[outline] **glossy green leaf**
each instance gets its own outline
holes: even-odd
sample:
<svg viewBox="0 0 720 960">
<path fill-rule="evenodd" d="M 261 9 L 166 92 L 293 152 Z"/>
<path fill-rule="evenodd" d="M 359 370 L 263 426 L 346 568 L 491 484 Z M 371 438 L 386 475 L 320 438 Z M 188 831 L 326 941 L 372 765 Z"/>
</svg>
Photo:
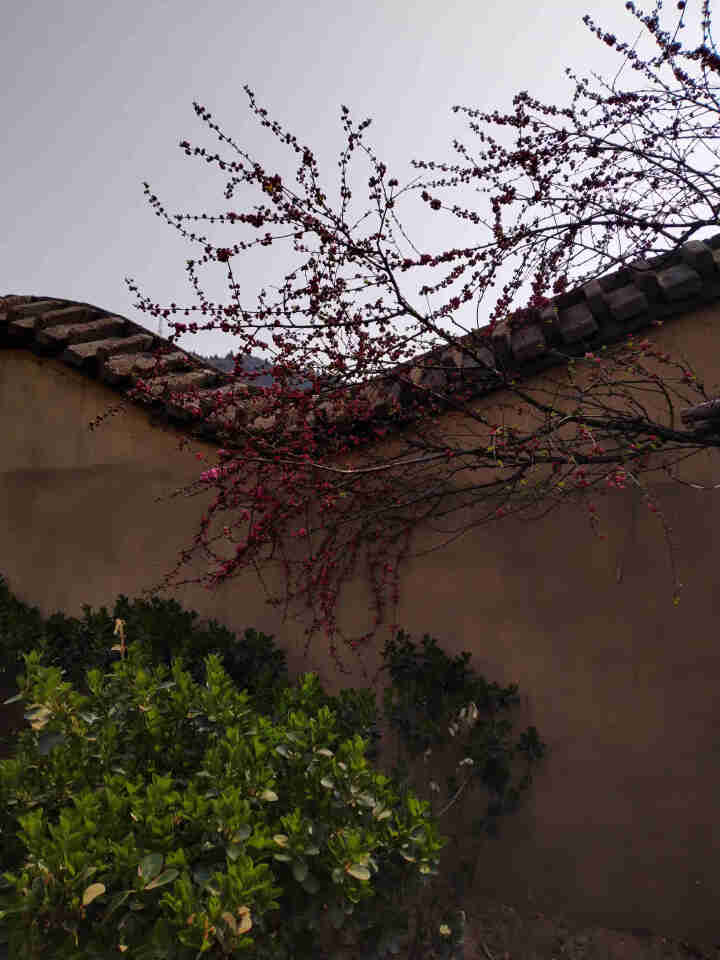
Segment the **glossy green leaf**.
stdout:
<svg viewBox="0 0 720 960">
<path fill-rule="evenodd" d="M 160 886 L 165 885 L 175 880 L 179 875 L 179 870 L 175 868 L 170 868 L 162 873 L 149 883 L 144 889 L 147 890 L 153 889 Z"/>
<path fill-rule="evenodd" d="M 163 860 L 163 855 L 158 853 L 153 853 L 148 855 L 142 860 L 138 866 L 138 875 L 145 879 L 152 878 L 158 874 L 162 868 Z"/>
<path fill-rule="evenodd" d="M 116 895 L 111 902 L 105 914 L 103 915 L 102 922 L 106 923 L 109 918 L 127 899 L 133 891 L 131 890 L 127 890 Z"/>
<path fill-rule="evenodd" d="M 370 870 L 362 864 L 356 863 L 346 868 L 346 873 L 357 879 L 366 881 L 370 879 L 371 875 Z"/>
</svg>

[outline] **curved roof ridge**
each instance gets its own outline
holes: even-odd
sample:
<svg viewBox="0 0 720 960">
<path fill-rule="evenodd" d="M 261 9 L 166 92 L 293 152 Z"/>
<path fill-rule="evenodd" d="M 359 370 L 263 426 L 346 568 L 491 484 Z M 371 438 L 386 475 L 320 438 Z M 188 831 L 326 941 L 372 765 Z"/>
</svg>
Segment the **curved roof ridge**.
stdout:
<svg viewBox="0 0 720 960">
<path fill-rule="evenodd" d="M 308 413 L 306 421 L 322 438 L 330 422 L 343 432 L 356 428 L 358 419 L 386 420 L 391 412 L 410 408 L 418 393 L 412 386 L 446 391 L 458 388 L 480 395 L 502 388 L 502 380 L 492 371 L 495 363 L 523 379 L 591 350 L 620 341 L 632 333 L 720 298 L 720 233 L 705 241 L 689 241 L 672 254 L 634 263 L 554 297 L 549 305 L 520 323 L 507 320 L 497 324 L 491 336 L 493 352 L 484 346 L 487 328 L 457 338 L 459 346 L 441 346 L 401 364 L 388 373 L 348 388 L 357 399 L 356 418 L 340 420 L 330 401 L 319 404 L 315 412 Z M 193 437 L 221 445 L 238 441 L 240 432 L 275 430 L 275 417 L 267 416 L 271 402 L 267 389 L 240 382 L 131 320 L 94 305 L 64 298 L 29 295 L 0 296 L 0 348 L 25 348 L 39 354 L 56 356 L 64 363 L 103 383 L 133 403 L 150 409 L 152 424 L 171 423 Z M 713 403 L 686 410 L 688 422 L 719 415 Z M 136 399 L 125 396 L 140 376 L 150 383 L 150 396 Z M 220 395 L 226 396 L 229 389 L 233 402 L 223 413 L 213 410 Z"/>
</svg>

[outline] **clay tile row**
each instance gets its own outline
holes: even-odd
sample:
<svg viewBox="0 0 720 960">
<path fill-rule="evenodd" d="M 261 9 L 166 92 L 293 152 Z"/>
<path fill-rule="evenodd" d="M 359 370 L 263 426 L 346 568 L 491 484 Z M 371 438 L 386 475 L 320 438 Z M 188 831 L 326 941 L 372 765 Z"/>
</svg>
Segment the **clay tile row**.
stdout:
<svg viewBox="0 0 720 960">
<path fill-rule="evenodd" d="M 458 338 L 456 343 L 439 347 L 359 385 L 343 388 L 353 413 L 344 415 L 336 404 L 326 400 L 305 417 L 283 417 L 282 430 L 293 431 L 303 419 L 321 440 L 331 428 L 338 433 L 356 429 L 358 420 L 386 419 L 391 412 L 406 411 L 409 419 L 421 411 L 424 397 L 460 388 L 478 395 L 501 387 L 498 369 L 525 378 L 589 350 L 624 339 L 626 335 L 720 298 L 720 234 L 705 240 L 688 242 L 672 255 L 639 261 L 555 297 L 549 306 L 521 320 L 498 323 L 488 340 L 487 328 Z M 0 298 L 0 347 L 29 349 L 37 353 L 58 356 L 61 361 L 125 395 L 142 378 L 150 384 L 150 394 L 133 401 L 152 410 L 155 422 L 169 421 L 182 426 L 193 435 L 221 443 L 233 442 L 239 430 L 276 431 L 280 428 L 271 413 L 272 402 L 263 388 L 233 382 L 232 376 L 217 370 L 132 321 L 90 304 L 49 297 L 8 295 Z M 720 417 L 720 400 L 696 406 L 683 414 L 683 421 L 694 426 Z M 232 406 L 219 412 L 214 408 L 231 391 Z"/>
</svg>

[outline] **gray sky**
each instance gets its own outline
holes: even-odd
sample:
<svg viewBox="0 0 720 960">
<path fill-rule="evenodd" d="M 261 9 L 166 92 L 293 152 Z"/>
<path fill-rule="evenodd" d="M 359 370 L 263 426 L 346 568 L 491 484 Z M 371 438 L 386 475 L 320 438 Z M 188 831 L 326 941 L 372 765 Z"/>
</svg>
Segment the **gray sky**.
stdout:
<svg viewBox="0 0 720 960">
<path fill-rule="evenodd" d="M 230 202 L 222 196 L 230 174 L 180 149 L 181 139 L 231 160 L 240 158 L 193 112 L 193 99 L 207 108 L 222 131 L 271 173 L 278 172 L 303 194 L 294 177 L 300 158 L 257 122 L 242 86 L 248 83 L 262 107 L 314 152 L 333 209 L 339 209 L 339 154 L 347 144 L 340 121 L 340 104 L 347 105 L 356 124 L 371 116 L 364 140 L 403 185 L 418 174 L 410 159 L 458 162 L 453 137 L 472 150 L 479 142 L 453 104 L 510 113 L 513 95 L 523 89 L 544 103 L 568 107 L 576 84 L 563 73 L 567 65 L 582 77 L 595 71 L 610 83 L 624 59 L 594 36 L 582 22 L 583 14 L 631 45 L 642 30 L 637 50 L 644 61 L 658 52 L 651 38 L 620 0 L 443 0 L 296 3 L 292 0 L 202 0 L 121 0 L 8 0 L 0 40 L 0 118 L 4 135 L 0 164 L 0 294 L 32 294 L 87 301 L 130 318 L 156 332 L 158 320 L 136 308 L 137 298 L 123 280 L 130 276 L 145 297 L 163 306 L 200 304 L 184 266 L 187 259 L 200 259 L 202 250 L 156 214 L 142 191 L 145 180 L 171 215 L 251 211 L 263 195 L 243 184 Z M 433 214 L 414 192 L 401 200 L 396 212 L 416 246 L 431 254 L 485 240 L 488 234 L 443 212 Z M 244 307 L 255 308 L 258 289 L 281 283 L 285 273 L 305 259 L 287 240 L 233 257 L 232 264 Z M 367 181 L 372 171 L 365 156 L 355 151 L 350 168 L 353 221 L 369 208 Z M 210 301 L 231 304 L 225 264 L 213 263 L 198 268 L 199 283 Z M 182 335 L 179 346 L 206 354 L 236 349 L 238 338 L 218 331 Z M 257 237 L 251 226 L 183 222 L 188 233 L 197 228 L 219 246 Z M 680 39 L 690 48 L 700 43 L 700 0 L 689 0 Z M 407 293 L 441 276 L 441 268 L 412 272 Z M 619 86 L 635 90 L 646 83 L 628 64 Z M 466 208 L 477 201 L 467 187 L 443 194 Z M 661 26 L 673 30 L 679 15 L 672 1 L 661 14 Z M 509 273 L 487 295 L 481 308 L 488 317 Z M 468 327 L 474 322 L 475 306 L 468 304 L 458 316 Z M 480 197 L 479 213 L 489 216 L 488 199 Z M 499 139 L 504 130 L 488 124 L 487 132 Z M 177 320 L 203 322 L 199 313 Z"/>
</svg>

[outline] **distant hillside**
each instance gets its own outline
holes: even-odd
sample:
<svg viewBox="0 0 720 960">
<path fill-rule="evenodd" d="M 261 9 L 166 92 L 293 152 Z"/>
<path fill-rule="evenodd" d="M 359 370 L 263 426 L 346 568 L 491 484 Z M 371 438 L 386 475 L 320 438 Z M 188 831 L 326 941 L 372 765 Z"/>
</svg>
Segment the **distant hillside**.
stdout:
<svg viewBox="0 0 720 960">
<path fill-rule="evenodd" d="M 225 356 L 213 355 L 203 355 L 193 351 L 186 351 L 198 359 L 205 361 L 219 370 L 226 373 L 232 373 L 234 368 L 234 356 L 230 350 Z M 248 370 L 271 370 L 271 364 L 261 359 L 251 355 L 243 358 L 243 369 Z M 268 373 L 252 381 L 257 386 L 270 386 L 273 381 L 272 376 Z M 303 387 L 310 387 L 310 381 L 304 379 L 299 385 Z"/>
</svg>

